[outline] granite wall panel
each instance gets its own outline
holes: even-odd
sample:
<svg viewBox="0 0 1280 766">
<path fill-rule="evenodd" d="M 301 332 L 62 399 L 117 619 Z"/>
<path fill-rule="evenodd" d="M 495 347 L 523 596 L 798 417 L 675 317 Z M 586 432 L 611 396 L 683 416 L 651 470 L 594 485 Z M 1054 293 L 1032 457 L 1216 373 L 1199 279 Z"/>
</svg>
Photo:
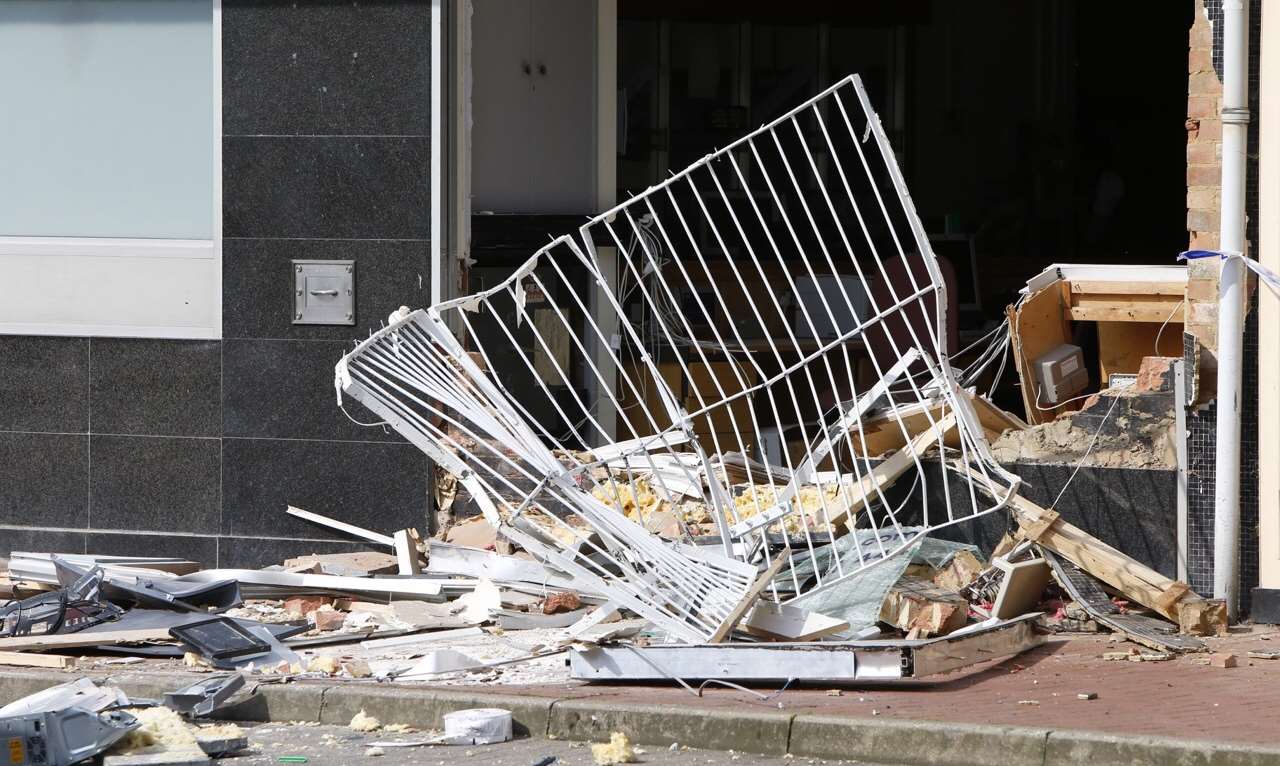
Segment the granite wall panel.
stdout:
<svg viewBox="0 0 1280 766">
<path fill-rule="evenodd" d="M 424 137 L 357 137 L 345 136 L 289 137 L 228 136 L 223 141 L 224 237 L 354 239 L 428 239 L 430 234 L 430 140 Z"/>
<path fill-rule="evenodd" d="M 284 515 L 288 504 L 387 534 L 409 526 L 425 527 L 428 506 L 427 461 L 420 451 L 412 445 L 298 440 L 225 438 L 224 443 L 224 508 L 223 535 L 307 538 L 314 540 L 345 540 L 326 528 Z"/>
<path fill-rule="evenodd" d="M 116 339 L 94 338 L 90 397 L 94 433 L 117 434 L 217 437 L 221 435 L 221 346 L 220 342 L 153 339 Z"/>
<path fill-rule="evenodd" d="M 4 385 L 0 385 L 0 431 L 16 431 L 82 433 L 88 429 L 90 357 L 88 338 L 1 336 L 0 341 L 0 367 L 5 373 Z"/>
</svg>

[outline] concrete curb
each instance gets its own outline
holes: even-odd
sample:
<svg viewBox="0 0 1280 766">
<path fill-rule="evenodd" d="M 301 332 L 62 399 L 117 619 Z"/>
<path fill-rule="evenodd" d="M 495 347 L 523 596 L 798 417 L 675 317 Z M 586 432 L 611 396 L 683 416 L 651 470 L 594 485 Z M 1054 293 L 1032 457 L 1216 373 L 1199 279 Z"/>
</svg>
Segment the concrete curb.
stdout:
<svg viewBox="0 0 1280 766">
<path fill-rule="evenodd" d="M 519 735 L 570 740 L 606 740 L 610 731 L 625 731 L 636 743 L 656 747 L 674 743 L 700 748 L 762 754 L 864 760 L 885 763 L 955 766 L 996 763 L 1011 766 L 1061 766 L 1084 763 L 1100 766 L 1280 766 L 1280 747 L 1068 730 L 889 719 L 867 719 L 746 709 L 732 711 L 681 706 L 676 707 L 482 692 L 472 687 L 418 688 L 356 683 L 321 683 L 262 684 L 253 698 L 220 712 L 226 720 L 345 724 L 361 709 L 385 722 L 402 723 L 425 729 L 441 727 L 444 713 L 473 707 L 500 707 L 512 710 Z M 202 677 L 198 674 L 92 673 L 91 677 L 118 685 L 130 695 L 154 698 Z M 77 673 L 7 670 L 0 672 L 0 704 L 79 677 Z"/>
</svg>

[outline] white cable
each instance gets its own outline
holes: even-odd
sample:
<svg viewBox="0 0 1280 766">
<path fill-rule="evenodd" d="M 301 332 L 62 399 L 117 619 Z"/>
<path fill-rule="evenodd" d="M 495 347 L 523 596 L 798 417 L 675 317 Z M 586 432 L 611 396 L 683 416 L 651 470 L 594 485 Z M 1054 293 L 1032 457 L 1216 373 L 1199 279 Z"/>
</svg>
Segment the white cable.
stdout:
<svg viewBox="0 0 1280 766">
<path fill-rule="evenodd" d="M 1185 298 L 1176 305 L 1164 322 L 1160 327 L 1154 342 L 1154 351 L 1156 356 L 1160 356 L 1159 345 L 1160 339 L 1164 330 L 1174 315 L 1185 303 Z"/>
<path fill-rule="evenodd" d="M 1092 392 L 1059 402 L 1048 408 L 1040 407 L 1040 395 L 1042 391 L 1041 385 L 1037 384 L 1036 395 L 1036 400 L 1033 404 L 1039 410 L 1045 412 L 1049 412 L 1069 403 L 1094 396 L 1101 392 Z"/>
<path fill-rule="evenodd" d="M 339 407 L 343 413 L 350 421 L 356 425 L 364 427 L 373 427 L 382 426 L 384 431 L 387 432 L 388 423 L 384 420 L 368 423 L 359 421 L 350 415 L 343 404 L 339 403 Z"/>
</svg>

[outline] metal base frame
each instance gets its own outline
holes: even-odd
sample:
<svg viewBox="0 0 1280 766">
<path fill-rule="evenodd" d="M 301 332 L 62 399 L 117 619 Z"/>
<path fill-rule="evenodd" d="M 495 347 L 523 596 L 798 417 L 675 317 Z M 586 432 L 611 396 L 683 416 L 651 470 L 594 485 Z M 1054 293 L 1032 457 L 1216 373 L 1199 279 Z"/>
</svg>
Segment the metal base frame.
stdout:
<svg viewBox="0 0 1280 766">
<path fill-rule="evenodd" d="M 644 646 L 610 645 L 574 650 L 570 655 L 571 677 L 576 680 L 597 681 L 667 681 L 677 679 L 752 682 L 825 682 L 888 681 L 918 678 L 970 666 L 980 662 L 1021 653 L 1044 642 L 1045 636 L 1035 629 L 1036 613 L 951 635 L 927 640 L 883 640 L 846 642 L 678 644 Z"/>
</svg>

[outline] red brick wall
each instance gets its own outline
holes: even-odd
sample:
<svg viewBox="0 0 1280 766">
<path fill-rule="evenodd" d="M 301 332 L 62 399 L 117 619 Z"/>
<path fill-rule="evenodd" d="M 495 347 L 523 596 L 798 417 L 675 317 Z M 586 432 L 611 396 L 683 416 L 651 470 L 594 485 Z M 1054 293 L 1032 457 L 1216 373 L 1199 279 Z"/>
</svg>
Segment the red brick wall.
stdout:
<svg viewBox="0 0 1280 766">
<path fill-rule="evenodd" d="M 1222 87 L 1212 63 L 1212 28 L 1205 14 L 1203 0 L 1197 0 L 1195 19 L 1189 33 L 1187 132 L 1187 226 L 1190 249 L 1216 249 L 1218 245 L 1221 162 L 1221 133 L 1220 106 Z"/>
</svg>

